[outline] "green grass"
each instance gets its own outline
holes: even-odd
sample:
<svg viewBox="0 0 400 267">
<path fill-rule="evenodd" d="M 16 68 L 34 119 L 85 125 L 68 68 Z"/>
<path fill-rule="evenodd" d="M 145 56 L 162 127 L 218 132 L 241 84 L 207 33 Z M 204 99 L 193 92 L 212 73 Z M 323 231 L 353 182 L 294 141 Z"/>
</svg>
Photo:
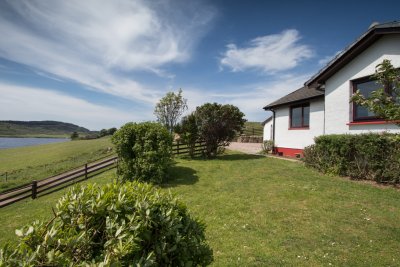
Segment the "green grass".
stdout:
<svg viewBox="0 0 400 267">
<path fill-rule="evenodd" d="M 99 139 L 74 141 L 18 148 L 4 149 L 0 149 L 0 191 L 9 188 L 35 180 L 41 179 L 64 172 L 68 170 L 111 154 L 112 152 L 108 151 L 108 147 L 113 147 L 109 137 Z M 4 178 L 7 171 L 7 182 Z"/>
<path fill-rule="evenodd" d="M 245 135 L 251 135 L 262 136 L 263 134 L 263 127 L 261 124 L 261 122 L 247 122 L 246 121 L 245 126 L 243 133 Z"/>
<path fill-rule="evenodd" d="M 207 239 L 214 251 L 214 266 L 330 266 L 399 266 L 400 259 L 400 191 L 390 188 L 381 188 L 360 182 L 351 181 L 343 178 L 327 176 L 306 168 L 302 164 L 275 159 L 235 153 L 230 153 L 211 161 L 179 159 L 171 171 L 171 178 L 163 188 L 170 190 L 186 203 L 195 216 L 203 219 L 207 226 Z M 0 243 L 13 239 L 13 230 L 37 218 L 51 218 L 51 209 L 61 192 L 32 201 L 30 200 L 1 209 Z M 112 170 L 91 180 L 104 183 L 115 178 Z"/>
</svg>

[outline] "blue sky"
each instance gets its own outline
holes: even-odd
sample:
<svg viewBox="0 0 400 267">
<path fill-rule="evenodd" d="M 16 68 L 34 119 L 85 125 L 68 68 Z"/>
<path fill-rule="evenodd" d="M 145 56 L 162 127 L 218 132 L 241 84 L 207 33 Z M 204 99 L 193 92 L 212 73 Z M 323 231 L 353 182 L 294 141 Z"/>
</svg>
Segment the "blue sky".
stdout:
<svg viewBox="0 0 400 267">
<path fill-rule="evenodd" d="M 78 0 L 60 1 L 32 1 L 2 0 L 0 4 L 0 120 L 56 120 L 75 123 L 93 130 L 120 126 L 129 121 L 144 121 L 156 119 L 153 113 L 155 103 L 168 92 L 182 88 L 184 97 L 188 99 L 189 111 L 206 102 L 228 103 L 238 106 L 250 121 L 263 121 L 268 115 L 261 107 L 298 88 L 334 56 L 366 31 L 372 22 L 385 22 L 399 20 L 400 1 L 284 1 L 161 0 L 139 1 L 82 1 Z"/>
</svg>

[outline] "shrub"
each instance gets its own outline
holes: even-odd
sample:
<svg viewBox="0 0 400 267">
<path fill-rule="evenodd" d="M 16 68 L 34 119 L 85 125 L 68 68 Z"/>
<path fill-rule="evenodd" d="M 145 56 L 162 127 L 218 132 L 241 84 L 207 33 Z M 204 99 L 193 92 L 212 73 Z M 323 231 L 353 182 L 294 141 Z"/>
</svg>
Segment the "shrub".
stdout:
<svg viewBox="0 0 400 267">
<path fill-rule="evenodd" d="M 59 200 L 54 213 L 54 218 L 46 224 L 38 222 L 16 231 L 19 238 L 19 243 L 16 247 L 4 246 L 0 253 L 0 266 L 155 266 L 204 266 L 212 263 L 212 251 L 205 242 L 204 225 L 190 215 L 185 205 L 171 196 L 150 185 L 137 182 L 128 182 L 122 185 L 114 183 L 103 186 L 89 185 L 85 187 L 75 187 Z"/>
<path fill-rule="evenodd" d="M 119 164 L 118 173 L 124 181 L 136 179 L 142 181 L 146 181 L 156 183 L 162 183 L 166 176 L 167 170 L 171 164 L 172 160 L 172 136 L 165 127 L 157 123 L 146 122 L 144 123 L 128 123 L 115 132 L 111 140 L 115 144 L 117 153 L 119 158 Z"/>
<path fill-rule="evenodd" d="M 378 182 L 397 183 L 400 181 L 400 135 L 384 133 L 380 134 L 368 133 L 370 134 L 350 135 L 326 135 L 315 138 L 315 144 L 304 149 L 304 158 L 306 165 L 313 167 L 323 172 L 333 174 L 350 176 L 351 178 L 373 180 Z"/>
<path fill-rule="evenodd" d="M 274 147 L 274 143 L 273 140 L 267 140 L 263 141 L 262 145 L 262 149 L 263 153 L 272 153 L 273 147 Z"/>
<path fill-rule="evenodd" d="M 206 147 L 205 153 L 207 157 L 212 157 L 216 155 L 218 151 L 218 147 L 228 145 L 230 141 L 234 139 L 237 133 L 241 133 L 245 122 L 244 115 L 236 106 L 230 105 L 223 105 L 215 103 L 207 103 L 197 108 L 194 113 L 199 132 L 200 138 L 205 141 Z"/>
<path fill-rule="evenodd" d="M 194 157 L 195 152 L 196 144 L 199 140 L 199 134 L 198 127 L 196 123 L 196 117 L 193 113 L 186 116 L 182 119 L 182 120 L 180 124 L 179 123 L 175 129 L 175 130 L 180 136 L 180 137 L 184 143 L 188 145 L 189 153 L 190 157 Z"/>
</svg>

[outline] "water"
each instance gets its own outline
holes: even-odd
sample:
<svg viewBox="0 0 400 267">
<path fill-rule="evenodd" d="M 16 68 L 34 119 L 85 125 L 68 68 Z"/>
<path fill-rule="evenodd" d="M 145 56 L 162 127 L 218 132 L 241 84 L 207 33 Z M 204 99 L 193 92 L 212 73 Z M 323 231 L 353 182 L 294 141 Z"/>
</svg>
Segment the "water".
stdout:
<svg viewBox="0 0 400 267">
<path fill-rule="evenodd" d="M 0 137 L 0 149 L 11 148 L 18 147 L 31 146 L 44 144 L 55 143 L 70 141 L 70 139 L 64 138 L 16 138 Z"/>
</svg>

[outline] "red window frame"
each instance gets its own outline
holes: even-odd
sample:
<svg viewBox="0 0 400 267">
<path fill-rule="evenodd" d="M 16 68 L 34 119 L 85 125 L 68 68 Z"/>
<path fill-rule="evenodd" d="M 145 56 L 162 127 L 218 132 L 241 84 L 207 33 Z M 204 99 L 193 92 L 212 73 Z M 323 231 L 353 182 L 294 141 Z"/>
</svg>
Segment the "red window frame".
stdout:
<svg viewBox="0 0 400 267">
<path fill-rule="evenodd" d="M 306 107 L 310 108 L 310 103 L 301 103 L 303 104 L 299 104 L 291 106 L 290 105 L 289 124 L 289 129 L 309 129 L 310 119 L 309 117 L 308 122 L 308 123 L 309 124 L 305 125 L 304 118 L 304 108 Z M 301 107 L 301 126 L 292 126 L 292 115 L 293 109 Z M 308 112 L 309 116 L 310 116 L 310 111 Z"/>
<path fill-rule="evenodd" d="M 370 122 L 375 121 L 379 122 L 384 121 L 383 119 L 377 116 L 370 116 L 358 117 L 357 114 L 357 107 L 356 109 L 357 104 L 353 102 L 352 103 L 352 122 Z M 372 76 L 368 76 L 364 77 L 357 79 L 351 81 L 352 93 L 353 95 L 357 90 L 357 85 L 360 84 L 372 81 L 374 81 L 375 80 L 370 77 Z"/>
</svg>

